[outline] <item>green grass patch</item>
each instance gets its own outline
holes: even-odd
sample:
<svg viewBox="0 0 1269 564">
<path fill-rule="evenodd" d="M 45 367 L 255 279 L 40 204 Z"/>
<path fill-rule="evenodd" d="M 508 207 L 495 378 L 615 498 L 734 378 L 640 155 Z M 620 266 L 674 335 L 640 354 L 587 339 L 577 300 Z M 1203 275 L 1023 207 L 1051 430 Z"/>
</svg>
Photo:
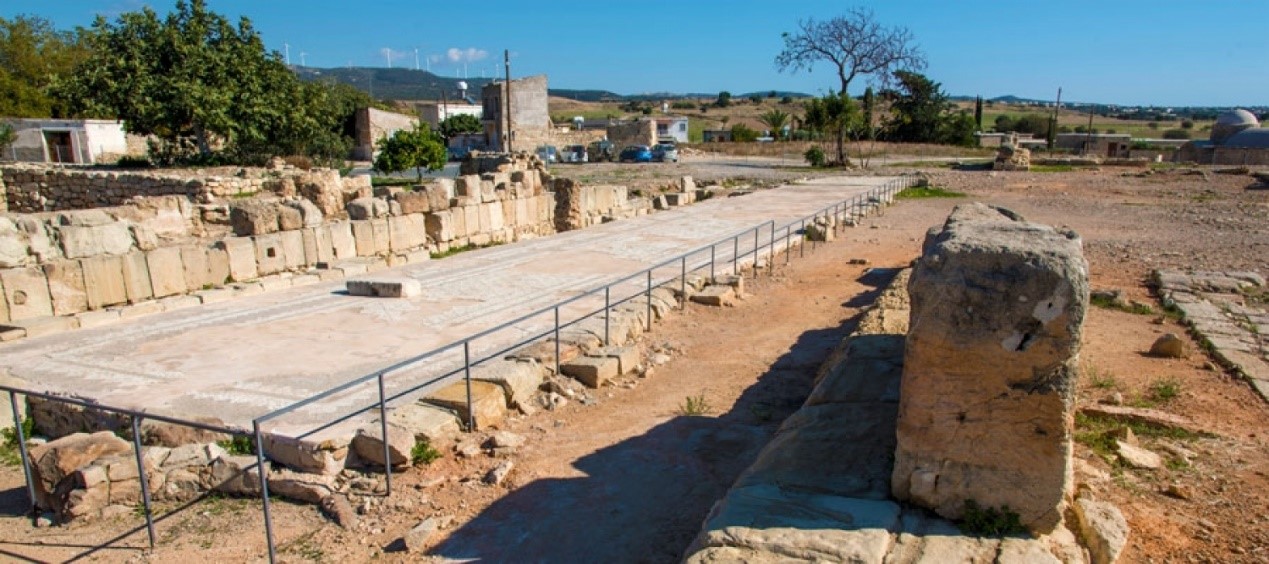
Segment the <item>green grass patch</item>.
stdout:
<svg viewBox="0 0 1269 564">
<path fill-rule="evenodd" d="M 217 444 L 223 448 L 231 455 L 255 455 L 256 451 L 254 438 L 247 435 L 236 435 L 229 439 L 217 441 Z"/>
<path fill-rule="evenodd" d="M 1100 308 L 1121 311 L 1134 314 L 1143 315 L 1150 315 L 1157 312 L 1149 305 L 1137 302 L 1131 303 L 1126 303 L 1118 299 L 1104 295 L 1095 295 L 1090 298 L 1090 304 Z"/>
<path fill-rule="evenodd" d="M 1165 378 L 1152 382 L 1148 388 L 1148 393 L 1149 397 L 1158 402 L 1167 402 L 1173 400 L 1179 395 L 1181 388 L 1180 382 L 1174 379 L 1169 378 Z"/>
<path fill-rule="evenodd" d="M 960 524 L 961 530 L 968 534 L 998 537 L 1027 533 L 1026 527 L 1022 525 L 1018 514 L 1005 505 L 998 509 L 990 507 L 981 507 L 973 500 L 965 500 L 964 517 Z"/>
<path fill-rule="evenodd" d="M 924 187 L 912 187 L 906 188 L 894 195 L 896 199 L 918 199 L 941 198 L 959 198 L 967 196 L 963 193 L 948 190 L 935 186 L 928 186 Z"/>
<path fill-rule="evenodd" d="M 372 176 L 371 183 L 373 187 L 409 186 L 415 185 L 419 181 L 415 178 L 406 178 L 392 177 Z"/>
<path fill-rule="evenodd" d="M 689 396 L 685 398 L 685 402 L 680 407 L 680 414 L 688 416 L 699 416 L 708 413 L 712 408 L 705 398 L 703 394 L 698 396 Z"/>
<path fill-rule="evenodd" d="M 1118 388 L 1118 382 L 1114 375 L 1108 372 L 1103 372 L 1095 368 L 1089 368 L 1087 372 L 1090 384 L 1094 387 L 1100 389 L 1114 389 Z"/>
<path fill-rule="evenodd" d="M 1076 169 L 1071 165 L 1060 164 L 1056 165 L 1030 165 L 1030 172 L 1052 173 L 1063 172 L 1070 172 Z"/>
<path fill-rule="evenodd" d="M 1158 439 L 1163 438 L 1186 442 L 1191 442 L 1208 437 L 1208 435 L 1178 428 L 1155 425 L 1137 421 L 1125 421 L 1105 416 L 1082 413 L 1077 413 L 1075 419 L 1075 440 L 1095 452 L 1109 462 L 1113 463 L 1117 461 L 1115 440 L 1115 432 L 1123 428 L 1131 429 L 1138 438 Z"/>
<path fill-rule="evenodd" d="M 427 465 L 442 457 L 442 453 L 430 444 L 430 441 L 425 439 L 417 442 L 411 450 L 411 460 L 414 465 Z"/>
<path fill-rule="evenodd" d="M 0 463 L 10 466 L 16 466 L 21 464 L 21 454 L 19 448 L 19 443 L 18 434 L 14 428 L 7 428 L 0 431 Z M 22 422 L 22 428 L 23 436 L 30 440 L 34 429 L 34 420 L 28 416 Z"/>
</svg>

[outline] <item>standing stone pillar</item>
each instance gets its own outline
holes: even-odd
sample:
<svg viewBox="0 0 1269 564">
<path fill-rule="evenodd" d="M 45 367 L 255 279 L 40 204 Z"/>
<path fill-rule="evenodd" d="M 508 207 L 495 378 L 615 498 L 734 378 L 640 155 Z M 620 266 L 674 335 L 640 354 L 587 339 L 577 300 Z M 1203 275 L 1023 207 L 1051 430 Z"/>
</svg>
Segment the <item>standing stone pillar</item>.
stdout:
<svg viewBox="0 0 1269 564">
<path fill-rule="evenodd" d="M 957 206 L 942 227 L 930 230 L 910 279 L 911 315 L 905 354 L 892 489 L 897 498 L 925 506 L 950 519 L 962 518 L 967 500 L 986 508 L 1009 506 L 1033 532 L 1049 532 L 1060 522 L 1071 477 L 1073 402 L 1082 323 L 1088 303 L 1087 265 L 1076 233 L 1027 222 L 1009 210 L 978 204 Z"/>
</svg>

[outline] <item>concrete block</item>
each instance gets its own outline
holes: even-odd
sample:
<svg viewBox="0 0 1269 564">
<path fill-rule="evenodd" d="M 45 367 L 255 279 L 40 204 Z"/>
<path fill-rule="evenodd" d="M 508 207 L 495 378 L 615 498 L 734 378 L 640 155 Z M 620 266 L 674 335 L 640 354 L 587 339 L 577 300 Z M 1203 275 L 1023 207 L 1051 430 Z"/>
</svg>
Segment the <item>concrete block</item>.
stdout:
<svg viewBox="0 0 1269 564">
<path fill-rule="evenodd" d="M 416 279 L 401 277 L 381 277 L 350 280 L 346 281 L 346 287 L 349 294 L 355 296 L 401 298 L 415 297 L 422 294 L 422 288 L 420 282 Z"/>
<path fill-rule="evenodd" d="M 242 281 L 249 280 L 259 277 L 259 273 L 256 258 L 256 247 L 254 241 L 248 237 L 230 237 L 217 242 L 217 247 L 225 251 L 228 256 L 230 278 L 234 281 Z"/>
<path fill-rule="evenodd" d="M 3 288 L 11 322 L 51 316 L 53 312 L 53 305 L 44 271 L 40 267 L 0 269 L 0 284 Z"/>
<path fill-rule="evenodd" d="M 146 253 L 146 260 L 155 297 L 159 298 L 184 293 L 188 287 L 186 282 L 180 249 L 176 247 L 167 247 L 153 250 Z"/>
<path fill-rule="evenodd" d="M 291 270 L 297 270 L 307 266 L 305 259 L 305 252 L 303 246 L 303 237 L 299 230 L 293 230 L 280 233 L 278 235 L 281 241 L 282 250 L 286 269 Z"/>
<path fill-rule="evenodd" d="M 506 417 L 505 394 L 502 387 L 494 383 L 477 381 L 471 382 L 471 409 L 468 410 L 466 382 L 458 381 L 430 395 L 422 402 L 452 410 L 465 425 L 469 418 L 469 414 L 474 418 L 476 430 L 484 429 L 498 424 Z"/>
<path fill-rule="evenodd" d="M 619 362 L 617 358 L 609 357 L 579 357 L 561 365 L 561 373 L 571 377 L 592 388 L 598 388 L 619 374 Z"/>
<path fill-rule="evenodd" d="M 71 260 L 67 261 L 56 261 L 42 265 L 48 284 L 54 315 L 64 316 L 86 311 L 88 307 L 82 270 L 78 261 Z"/>
<path fill-rule="evenodd" d="M 329 233 L 331 248 L 336 259 L 342 259 L 353 258 L 357 256 L 355 240 L 352 234 L 351 223 L 348 221 L 332 222 L 324 227 Z"/>
<path fill-rule="evenodd" d="M 259 276 L 266 276 L 284 271 L 286 263 L 280 235 L 276 234 L 258 235 L 253 238 L 255 249 L 255 257 Z"/>
<path fill-rule="evenodd" d="M 145 252 L 132 252 L 121 257 L 122 261 L 125 290 L 127 295 L 127 302 L 133 304 L 153 298 L 153 292 Z"/>
<path fill-rule="evenodd" d="M 184 277 L 186 284 L 186 291 L 193 291 L 202 289 L 205 284 L 215 284 L 211 278 L 206 249 L 195 246 L 185 246 L 179 248 L 180 255 L 184 270 Z"/>
<path fill-rule="evenodd" d="M 374 230 L 370 220 L 356 220 L 350 222 L 354 239 L 357 256 L 370 256 L 375 254 Z"/>
<path fill-rule="evenodd" d="M 453 214 L 448 210 L 444 211 L 434 212 L 425 215 L 425 225 L 427 236 L 434 241 L 441 242 L 447 242 L 455 238 Z"/>
</svg>

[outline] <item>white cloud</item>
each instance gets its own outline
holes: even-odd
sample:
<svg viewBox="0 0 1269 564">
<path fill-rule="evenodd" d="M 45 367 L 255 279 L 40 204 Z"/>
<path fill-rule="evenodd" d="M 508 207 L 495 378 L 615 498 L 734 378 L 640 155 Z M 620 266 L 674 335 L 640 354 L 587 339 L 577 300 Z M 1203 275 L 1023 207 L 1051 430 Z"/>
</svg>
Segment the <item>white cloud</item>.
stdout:
<svg viewBox="0 0 1269 564">
<path fill-rule="evenodd" d="M 469 63 L 479 61 L 488 57 L 488 53 L 486 50 L 470 47 L 466 49 L 452 48 L 448 49 L 445 55 L 447 60 L 452 63 Z"/>
</svg>

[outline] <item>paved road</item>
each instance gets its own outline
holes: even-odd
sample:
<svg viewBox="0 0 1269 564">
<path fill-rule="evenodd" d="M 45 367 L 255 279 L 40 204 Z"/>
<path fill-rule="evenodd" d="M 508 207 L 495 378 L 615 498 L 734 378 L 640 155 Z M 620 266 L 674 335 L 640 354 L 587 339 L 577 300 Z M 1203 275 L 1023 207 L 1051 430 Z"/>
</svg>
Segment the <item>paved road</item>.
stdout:
<svg viewBox="0 0 1269 564">
<path fill-rule="evenodd" d="M 0 367 L 38 390 L 70 393 L 108 404 L 181 417 L 212 416 L 249 429 L 251 419 L 335 386 L 511 320 L 770 220 L 779 226 L 885 183 L 889 178 L 842 178 L 816 180 L 739 197 L 715 199 L 687 207 L 393 269 L 390 274 L 417 278 L 423 285 L 423 296 L 411 299 L 380 299 L 346 296 L 342 282 L 305 286 L 126 321 L 111 326 L 28 339 L 0 346 Z M 374 396 L 373 386 L 363 386 L 278 420 L 273 432 L 302 432 L 366 403 Z M 528 335 L 547 331 L 554 322 L 550 314 L 524 321 L 472 344 L 474 356 L 498 350 Z M 461 364 L 461 348 L 392 375 L 389 380 L 390 391 Z M 679 272 L 678 264 L 654 273 L 657 282 L 673 279 Z M 717 246 L 718 260 L 730 267 L 731 243 Z M 753 248 L 752 234 L 739 239 L 741 254 Z M 708 263 L 707 251 L 691 257 L 694 264 Z M 640 292 L 642 283 L 626 288 L 631 293 Z"/>
</svg>

